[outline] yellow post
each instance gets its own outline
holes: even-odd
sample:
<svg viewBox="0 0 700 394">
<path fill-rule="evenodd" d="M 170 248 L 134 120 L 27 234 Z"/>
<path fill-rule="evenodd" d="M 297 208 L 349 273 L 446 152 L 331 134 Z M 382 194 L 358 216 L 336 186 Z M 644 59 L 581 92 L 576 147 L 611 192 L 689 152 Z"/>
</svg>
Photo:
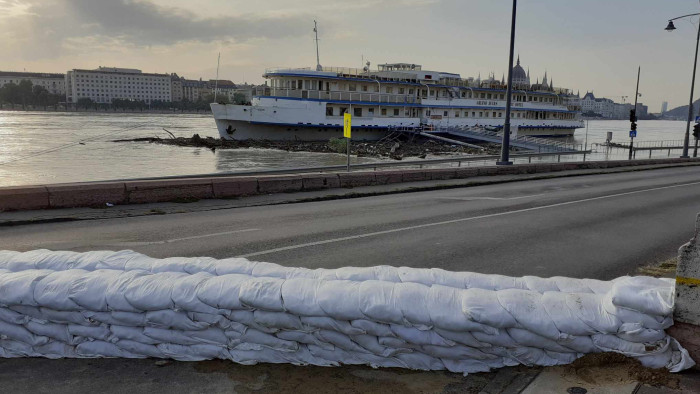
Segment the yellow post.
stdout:
<svg viewBox="0 0 700 394">
<path fill-rule="evenodd" d="M 344 137 L 347 138 L 346 144 L 347 152 L 347 172 L 350 172 L 350 159 L 351 137 L 351 114 L 346 112 L 344 115 Z"/>
</svg>

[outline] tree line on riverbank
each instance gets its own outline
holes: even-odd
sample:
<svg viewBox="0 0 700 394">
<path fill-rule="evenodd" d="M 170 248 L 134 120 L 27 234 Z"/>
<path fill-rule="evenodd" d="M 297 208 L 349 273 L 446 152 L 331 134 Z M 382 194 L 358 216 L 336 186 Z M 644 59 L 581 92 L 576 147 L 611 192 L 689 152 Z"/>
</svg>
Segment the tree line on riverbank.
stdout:
<svg viewBox="0 0 700 394">
<path fill-rule="evenodd" d="M 63 106 L 65 108 L 71 107 L 77 109 L 104 111 L 118 111 L 146 111 L 150 110 L 159 111 L 208 111 L 210 103 L 215 102 L 213 94 L 203 96 L 197 101 L 185 99 L 176 102 L 159 100 L 148 102 L 144 100 L 112 99 L 111 103 L 99 103 L 89 98 L 79 98 L 75 104 L 66 102 L 65 95 L 50 93 L 44 86 L 34 85 L 30 80 L 23 80 L 18 83 L 8 83 L 0 88 L 0 108 L 5 104 L 10 104 L 14 110 L 15 105 L 21 105 L 23 109 L 32 108 L 32 109 Z M 221 104 L 228 104 L 232 101 L 225 95 L 218 95 L 215 101 Z M 245 96 L 238 92 L 233 98 L 233 103 L 244 104 Z"/>
<path fill-rule="evenodd" d="M 65 96 L 58 94 L 54 94 L 50 92 L 42 86 L 34 85 L 30 80 L 23 80 L 16 84 L 12 82 L 6 84 L 0 87 L 0 103 L 20 104 L 25 108 L 26 106 L 41 107 L 54 106 L 65 100 Z"/>
</svg>

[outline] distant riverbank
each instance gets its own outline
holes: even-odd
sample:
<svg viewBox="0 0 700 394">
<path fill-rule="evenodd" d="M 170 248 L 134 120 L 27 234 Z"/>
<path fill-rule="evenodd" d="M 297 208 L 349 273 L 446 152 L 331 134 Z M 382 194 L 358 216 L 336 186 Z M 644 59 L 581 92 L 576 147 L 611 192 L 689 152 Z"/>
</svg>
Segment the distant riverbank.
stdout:
<svg viewBox="0 0 700 394">
<path fill-rule="evenodd" d="M 115 113 L 138 114 L 142 113 L 163 114 L 207 114 L 211 111 L 207 109 L 186 109 L 184 110 L 175 108 L 167 109 L 151 109 L 147 108 L 141 109 L 117 108 L 89 108 L 73 106 L 58 105 L 36 106 L 16 104 L 0 104 L 0 111 L 36 112 L 68 112 L 91 113 Z"/>
</svg>

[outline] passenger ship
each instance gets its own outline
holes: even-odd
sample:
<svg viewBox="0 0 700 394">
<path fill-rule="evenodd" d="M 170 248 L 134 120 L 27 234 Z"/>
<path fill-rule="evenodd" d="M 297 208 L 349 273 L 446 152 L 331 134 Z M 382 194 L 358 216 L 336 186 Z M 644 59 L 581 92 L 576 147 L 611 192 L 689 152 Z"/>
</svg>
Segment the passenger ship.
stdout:
<svg viewBox="0 0 700 394">
<path fill-rule="evenodd" d="M 378 140 L 394 130 L 431 130 L 436 133 L 453 129 L 501 129 L 505 120 L 506 88 L 504 79 L 461 78 L 459 74 L 423 70 L 420 65 L 407 63 L 380 64 L 377 70 L 371 70 L 368 63 L 363 69 L 329 67 L 268 69 L 263 75 L 269 82 L 254 92 L 250 105 L 221 104 L 213 103 L 211 107 L 221 137 L 225 139 L 256 139 L 318 141 L 342 136 L 343 113 L 352 113 L 353 140 Z M 580 97 L 567 89 L 555 88 L 545 75 L 541 81 L 531 84 L 529 74 L 521 67 L 519 58 L 513 70 L 513 98 L 511 112 L 511 123 L 516 134 L 534 136 L 572 136 L 576 128 L 582 128 Z"/>
</svg>

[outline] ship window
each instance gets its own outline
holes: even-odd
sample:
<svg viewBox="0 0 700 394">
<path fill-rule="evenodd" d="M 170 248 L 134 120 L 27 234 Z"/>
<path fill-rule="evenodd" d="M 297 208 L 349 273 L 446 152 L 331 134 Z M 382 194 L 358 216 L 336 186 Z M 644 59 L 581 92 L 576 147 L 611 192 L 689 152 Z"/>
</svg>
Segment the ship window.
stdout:
<svg viewBox="0 0 700 394">
<path fill-rule="evenodd" d="M 448 111 L 444 111 L 443 114 L 443 116 L 448 116 Z"/>
<path fill-rule="evenodd" d="M 399 109 L 397 108 L 393 110 L 394 117 L 395 116 L 399 116 Z"/>
<path fill-rule="evenodd" d="M 500 111 L 498 114 L 498 117 L 502 117 L 502 113 Z"/>
<path fill-rule="evenodd" d="M 466 97 L 466 92 L 461 92 L 461 97 L 464 98 Z"/>
<path fill-rule="evenodd" d="M 430 91 L 430 95 L 433 96 L 435 96 L 435 90 L 431 90 L 433 91 Z"/>
<path fill-rule="evenodd" d="M 347 108 L 343 107 L 341 107 L 339 111 L 339 115 L 343 115 L 343 114 L 347 113 Z"/>
<path fill-rule="evenodd" d="M 333 116 L 333 107 L 329 106 L 327 106 L 326 109 L 326 116 Z"/>
<path fill-rule="evenodd" d="M 480 96 L 480 98 L 483 98 L 481 99 L 485 98 L 485 94 L 483 93 L 481 93 Z"/>
<path fill-rule="evenodd" d="M 431 115 L 431 111 L 430 110 L 426 110 L 426 116 L 430 116 Z"/>
<path fill-rule="evenodd" d="M 494 111 L 492 115 L 493 115 L 494 118 L 497 117 L 497 113 Z"/>
<path fill-rule="evenodd" d="M 353 115 L 357 117 L 362 117 L 362 108 L 359 108 L 357 107 L 353 109 Z"/>
<path fill-rule="evenodd" d="M 483 113 L 481 110 L 479 113 L 479 117 L 483 117 Z"/>
<path fill-rule="evenodd" d="M 475 117 L 476 116 L 474 111 L 473 113 L 472 111 L 472 117 Z"/>
<path fill-rule="evenodd" d="M 409 89 L 408 92 L 408 94 L 413 95 L 414 93 L 414 89 Z"/>
<path fill-rule="evenodd" d="M 403 88 L 399 88 L 399 94 L 403 94 L 405 93 L 405 89 Z"/>
<path fill-rule="evenodd" d="M 427 97 L 427 90 L 422 90 L 422 95 L 424 98 Z"/>
<path fill-rule="evenodd" d="M 367 86 L 366 85 L 362 85 L 362 90 L 363 92 L 367 92 L 368 90 Z"/>
<path fill-rule="evenodd" d="M 301 91 L 302 87 L 302 80 L 298 80 L 297 83 L 298 90 L 299 88 Z"/>
<path fill-rule="evenodd" d="M 348 90 L 351 91 L 356 91 L 357 89 L 355 84 L 349 84 Z"/>
<path fill-rule="evenodd" d="M 393 93 L 393 88 L 391 87 L 386 87 L 386 93 Z"/>
<path fill-rule="evenodd" d="M 374 108 L 368 108 L 368 111 L 370 115 L 374 115 Z"/>
<path fill-rule="evenodd" d="M 492 96 L 489 92 L 487 95 L 487 99 L 491 99 L 492 97 Z"/>
<path fill-rule="evenodd" d="M 460 112 L 459 111 L 455 111 L 455 117 L 459 117 L 460 116 Z"/>
<path fill-rule="evenodd" d="M 382 108 L 381 110 L 381 114 L 382 116 L 386 116 L 387 115 L 387 111 L 386 108 Z"/>
</svg>

